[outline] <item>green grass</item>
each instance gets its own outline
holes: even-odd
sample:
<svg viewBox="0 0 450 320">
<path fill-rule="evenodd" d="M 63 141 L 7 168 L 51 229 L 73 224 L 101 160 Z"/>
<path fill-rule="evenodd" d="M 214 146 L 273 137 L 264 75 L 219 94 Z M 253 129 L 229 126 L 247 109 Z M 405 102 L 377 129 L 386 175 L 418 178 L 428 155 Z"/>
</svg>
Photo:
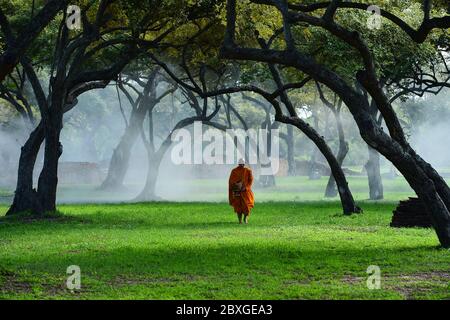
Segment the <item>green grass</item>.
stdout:
<svg viewBox="0 0 450 320">
<path fill-rule="evenodd" d="M 98 205 L 65 205 L 58 207 L 64 215 L 38 221 L 0 218 L 0 298 L 11 299 L 279 299 L 450 299 L 450 251 L 438 248 L 437 239 L 432 229 L 397 229 L 388 227 L 394 202 L 363 203 L 364 214 L 347 217 L 341 215 L 338 202 L 270 202 L 257 204 L 248 225 L 238 225 L 230 207 L 223 203 L 165 203 Z M 66 268 L 71 265 L 81 266 L 82 289 L 72 293 L 65 288 Z M 366 285 L 368 265 L 378 265 L 381 269 L 381 290 L 369 290 Z M 6 211 L 7 206 L 0 206 L 0 216 Z"/>
</svg>

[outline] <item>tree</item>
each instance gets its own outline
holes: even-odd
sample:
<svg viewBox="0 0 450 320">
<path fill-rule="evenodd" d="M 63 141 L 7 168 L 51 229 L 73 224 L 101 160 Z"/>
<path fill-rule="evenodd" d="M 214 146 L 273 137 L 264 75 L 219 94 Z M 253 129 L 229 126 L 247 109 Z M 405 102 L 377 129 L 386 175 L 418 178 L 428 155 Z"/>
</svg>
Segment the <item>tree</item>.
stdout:
<svg viewBox="0 0 450 320">
<path fill-rule="evenodd" d="M 230 0 L 227 3 L 227 26 L 221 53 L 222 58 L 259 61 L 290 66 L 309 75 L 315 80 L 325 85 L 338 95 L 346 105 L 353 116 L 363 138 L 370 146 L 378 151 L 394 164 L 429 209 L 434 228 L 442 246 L 450 248 L 450 189 L 444 180 L 433 167 L 420 157 L 408 143 L 396 114 L 378 79 L 373 54 L 358 32 L 339 24 L 335 19 L 335 15 L 338 10 L 347 7 L 363 10 L 367 9 L 368 5 L 337 1 L 322 4 L 326 11 L 320 16 L 305 12 L 315 12 L 310 6 L 290 6 L 284 1 L 251 1 L 259 4 L 263 3 L 275 7 L 282 16 L 284 42 L 287 48 L 279 49 L 246 48 L 238 45 L 235 38 L 236 22 L 236 1 Z M 302 52 L 297 48 L 291 27 L 303 23 L 325 30 L 353 48 L 362 62 L 361 68 L 354 75 L 358 85 L 353 87 L 335 71 L 328 67 L 317 63 L 313 57 Z M 450 16 L 430 18 L 430 1 L 424 1 L 423 10 L 424 18 L 418 30 L 412 28 L 395 15 L 382 9 L 381 14 L 407 33 L 414 42 L 421 43 L 425 41 L 433 29 L 450 27 Z M 369 93 L 383 117 L 389 133 L 384 132 L 370 113 L 369 105 L 362 92 L 364 88 Z M 287 116 L 278 110 L 276 115 L 277 119 L 298 119 L 294 111 Z"/>
<path fill-rule="evenodd" d="M 349 150 L 349 146 L 346 140 L 343 126 L 341 118 L 342 100 L 336 101 L 336 95 L 334 99 L 334 102 L 330 102 L 325 96 L 321 87 L 320 84 L 316 83 L 320 98 L 324 105 L 330 110 L 334 117 L 336 125 L 338 136 L 339 143 L 338 148 L 338 152 L 336 156 L 336 160 L 341 169 L 346 156 Z M 338 191 L 336 187 L 336 182 L 333 176 L 334 175 L 330 175 L 326 188 L 325 193 L 325 197 L 334 197 L 337 195 Z"/>
<path fill-rule="evenodd" d="M 294 126 L 301 130 L 316 146 L 327 161 L 331 169 L 332 175 L 338 186 L 338 190 L 343 208 L 344 214 L 358 213 L 362 211 L 355 203 L 353 196 L 350 190 L 344 173 L 342 169 L 342 161 L 340 162 L 334 155 L 324 138 L 312 127 L 298 116 L 294 121 L 288 118 L 280 118 L 278 121 Z M 273 64 L 269 63 L 268 65 L 273 78 L 278 90 L 280 90 L 280 99 L 289 113 L 296 113 L 294 106 L 287 93 L 283 89 L 285 85 L 282 80 L 278 68 Z M 308 82 L 311 78 L 307 77 L 296 86 L 301 87 Z M 261 39 L 259 39 L 262 48 L 267 48 L 267 44 Z"/>
<path fill-rule="evenodd" d="M 197 4 L 187 6 L 169 1 L 161 3 L 155 7 L 153 2 L 143 5 L 138 1 L 102 0 L 96 6 L 93 1 L 81 7 L 82 31 L 71 34 L 67 27 L 64 14 L 56 31 L 55 49 L 51 61 L 45 60 L 41 63 L 50 70 L 50 82 L 47 95 L 34 69 L 32 61 L 23 57 L 21 62 L 31 83 L 39 108 L 41 120 L 22 149 L 19 165 L 19 177 L 14 200 L 8 214 L 12 214 L 27 210 L 39 214 L 56 209 L 56 197 L 58 160 L 63 150 L 59 138 L 62 128 L 63 114 L 76 105 L 76 97 L 89 90 L 104 87 L 118 75 L 131 61 L 147 50 L 161 46 L 164 39 L 188 22 L 205 17 L 205 8 Z M 45 138 L 44 165 L 39 177 L 37 190 L 33 189 L 32 173 L 39 148 Z M 174 12 L 179 12 L 175 19 L 167 20 L 166 17 Z"/>
<path fill-rule="evenodd" d="M 125 131 L 113 153 L 108 170 L 107 176 L 102 184 L 101 189 L 106 190 L 122 189 L 125 176 L 128 169 L 132 149 L 141 133 L 144 121 L 150 111 L 167 95 L 174 90 L 170 89 L 156 98 L 156 90 L 162 78 L 157 67 L 153 70 L 149 70 L 149 74 L 146 78 L 140 75 L 131 75 L 119 80 L 117 85 L 124 94 L 131 105 L 131 112 L 128 121 L 125 117 L 126 125 Z M 133 98 L 133 95 L 137 95 L 137 98 Z"/>
<path fill-rule="evenodd" d="M 187 100 L 191 108 L 194 112 L 194 115 L 184 116 L 170 129 L 168 134 L 164 137 L 158 146 L 156 142 L 154 124 L 152 114 L 156 108 L 147 109 L 149 125 L 147 135 L 141 126 L 141 136 L 147 152 L 148 160 L 148 168 L 146 182 L 142 191 L 135 199 L 137 201 L 148 201 L 157 199 L 155 191 L 155 187 L 161 162 L 164 156 L 172 144 L 173 136 L 178 130 L 190 126 L 196 122 L 200 122 L 205 125 L 224 131 L 226 130 L 226 126 L 217 122 L 213 121 L 214 117 L 219 113 L 221 106 L 215 98 L 215 108 L 208 114 L 208 99 L 204 99 L 201 104 L 195 95 L 187 89 L 182 88 L 183 94 Z"/>
<path fill-rule="evenodd" d="M 88 15 L 89 6 L 82 12 L 83 30 L 78 34 L 71 36 L 65 22 L 65 14 L 61 20 L 53 58 L 48 65 L 50 69 L 50 81 L 47 95 L 44 86 L 39 79 L 34 66 L 26 56 L 21 59 L 21 63 L 30 82 L 38 105 L 41 118 L 40 122 L 34 130 L 25 144 L 22 148 L 19 162 L 18 179 L 14 200 L 7 214 L 11 215 L 23 211 L 29 211 L 38 214 L 56 210 L 56 197 L 58 160 L 62 153 L 62 146 L 59 140 L 63 122 L 63 114 L 75 106 L 77 102 L 77 97 L 86 91 L 98 88 L 103 88 L 118 75 L 130 60 L 138 54 L 136 40 L 130 42 L 130 38 L 124 38 L 117 34 L 117 30 L 108 26 L 111 16 L 108 10 L 112 2 L 105 0 L 92 10 L 96 13 L 93 19 L 89 22 Z M 45 143 L 43 168 L 39 176 L 37 190 L 33 189 L 33 171 L 37 154 L 44 139 Z M 93 61 L 104 53 L 108 51 L 113 61 L 102 60 L 108 66 L 99 68 Z M 91 70 L 83 69 L 87 65 L 97 69 Z M 154 45 L 151 41 L 141 45 Z"/>
</svg>

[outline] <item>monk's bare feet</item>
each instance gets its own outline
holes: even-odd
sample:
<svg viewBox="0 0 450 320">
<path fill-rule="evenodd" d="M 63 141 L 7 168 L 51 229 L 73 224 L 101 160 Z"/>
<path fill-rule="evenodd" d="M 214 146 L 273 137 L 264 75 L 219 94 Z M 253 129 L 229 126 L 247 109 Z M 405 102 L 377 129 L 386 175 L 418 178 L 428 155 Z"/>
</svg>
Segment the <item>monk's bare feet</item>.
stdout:
<svg viewBox="0 0 450 320">
<path fill-rule="evenodd" d="M 239 225 L 240 224 L 242 224 L 242 214 L 238 214 Z"/>
<path fill-rule="evenodd" d="M 247 224 L 248 224 L 248 215 L 244 216 L 244 223 Z"/>
</svg>

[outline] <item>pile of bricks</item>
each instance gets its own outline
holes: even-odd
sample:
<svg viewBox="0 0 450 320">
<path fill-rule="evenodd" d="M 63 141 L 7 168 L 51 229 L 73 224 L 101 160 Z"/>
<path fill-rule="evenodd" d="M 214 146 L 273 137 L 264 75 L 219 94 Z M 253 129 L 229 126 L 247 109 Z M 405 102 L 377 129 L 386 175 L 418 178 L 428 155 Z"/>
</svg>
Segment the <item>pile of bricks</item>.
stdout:
<svg viewBox="0 0 450 320">
<path fill-rule="evenodd" d="M 400 201 L 398 207 L 393 211 L 393 215 L 390 227 L 417 227 L 428 228 L 432 226 L 430 218 L 426 207 L 422 201 L 417 198 L 410 197 L 408 200 Z"/>
</svg>

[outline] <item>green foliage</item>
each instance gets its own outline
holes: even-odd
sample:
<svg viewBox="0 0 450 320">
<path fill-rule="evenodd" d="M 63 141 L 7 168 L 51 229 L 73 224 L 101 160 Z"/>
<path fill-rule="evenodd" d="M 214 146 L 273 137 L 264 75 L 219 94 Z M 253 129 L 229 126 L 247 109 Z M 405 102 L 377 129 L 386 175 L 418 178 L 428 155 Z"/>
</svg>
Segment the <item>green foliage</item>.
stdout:
<svg viewBox="0 0 450 320">
<path fill-rule="evenodd" d="M 247 101 L 244 99 L 235 99 L 235 106 L 240 115 L 244 118 L 249 128 L 257 129 L 260 128 L 266 117 L 266 114 L 263 108 Z M 233 123 L 238 124 L 238 120 L 234 120 Z M 268 110 L 273 111 L 269 105 Z"/>
<path fill-rule="evenodd" d="M 374 57 L 378 74 L 383 79 L 401 78 L 410 74 L 411 69 L 414 64 L 425 66 L 437 58 L 437 49 L 436 40 L 442 35 L 442 31 L 437 30 L 430 35 L 424 44 L 415 44 L 404 31 L 383 17 L 381 28 L 372 30 L 367 27 L 367 20 L 370 14 L 363 10 L 339 9 L 336 16 L 336 22 L 350 30 L 358 31 L 369 47 Z M 336 72 L 351 84 L 355 81 L 355 72 L 363 68 L 362 60 L 359 53 L 349 45 L 321 27 L 298 25 L 292 29 L 299 50 L 314 57 L 318 62 L 327 66 Z M 238 30 L 237 37 L 244 45 L 258 47 L 254 34 L 256 30 L 266 40 L 270 38 L 275 31 L 281 29 L 281 19 L 276 9 L 270 6 L 249 4 L 244 1 L 238 7 L 238 18 L 237 22 Z M 366 3 L 378 5 L 398 16 L 416 29 L 421 22 L 423 15 L 419 1 L 372 1 Z M 283 49 L 285 44 L 281 33 L 274 42 L 273 49 Z M 433 8 L 432 16 L 440 16 L 444 14 L 441 4 L 437 3 Z M 266 76 L 259 68 L 254 70 L 256 78 Z M 324 13 L 322 9 L 314 13 L 318 16 Z M 298 1 L 306 5 L 309 1 Z M 266 19 L 261 19 L 262 15 Z"/>
</svg>

